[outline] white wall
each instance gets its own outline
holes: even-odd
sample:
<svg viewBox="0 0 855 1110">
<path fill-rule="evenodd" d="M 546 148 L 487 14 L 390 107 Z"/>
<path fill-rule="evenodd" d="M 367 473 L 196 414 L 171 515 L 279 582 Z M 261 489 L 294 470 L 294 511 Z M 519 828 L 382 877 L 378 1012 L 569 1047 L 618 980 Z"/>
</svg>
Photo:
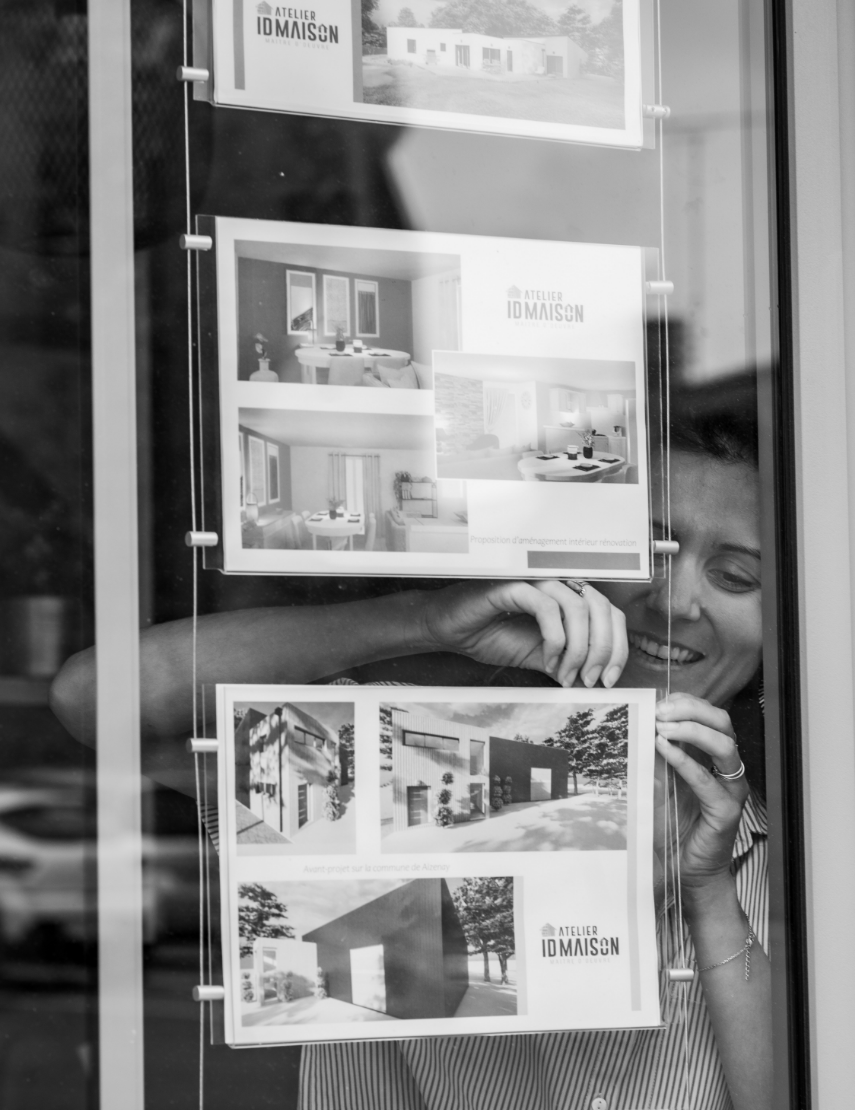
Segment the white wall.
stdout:
<svg viewBox="0 0 855 1110">
<path fill-rule="evenodd" d="M 330 447 L 291 447 L 291 478 L 292 504 L 296 512 L 325 510 L 328 506 L 328 496 L 329 454 L 342 449 Z M 415 478 L 435 474 L 435 457 L 431 452 L 381 448 L 376 451 L 353 450 L 353 454 L 380 454 L 380 468 L 381 504 L 383 510 L 396 507 L 393 485 L 394 473 L 400 470 L 409 471 Z"/>
<path fill-rule="evenodd" d="M 458 350 L 460 346 L 460 325 L 457 308 L 450 292 L 446 292 L 449 286 L 443 286 L 443 282 L 459 277 L 460 271 L 454 270 L 440 274 L 423 277 L 412 282 L 413 328 L 413 361 L 430 364 L 433 350 Z"/>
</svg>

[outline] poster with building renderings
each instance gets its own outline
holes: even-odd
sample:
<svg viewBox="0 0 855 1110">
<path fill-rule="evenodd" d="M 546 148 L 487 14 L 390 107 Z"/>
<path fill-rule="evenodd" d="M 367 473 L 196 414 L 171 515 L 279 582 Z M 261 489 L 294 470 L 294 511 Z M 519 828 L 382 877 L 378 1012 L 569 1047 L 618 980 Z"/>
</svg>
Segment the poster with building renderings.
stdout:
<svg viewBox="0 0 855 1110">
<path fill-rule="evenodd" d="M 205 217 L 196 224 L 215 244 L 199 257 L 203 390 L 204 524 L 219 537 L 218 547 L 205 549 L 205 565 L 232 573 L 327 574 L 615 579 L 647 579 L 650 573 L 650 480 L 645 352 L 645 251 L 639 247 Z"/>
<path fill-rule="evenodd" d="M 577 1029 L 653 1027 L 660 1022 L 653 879 L 654 691 L 350 686 L 230 686 L 217 686 L 218 786 L 221 909 L 226 1041 L 234 1046 Z"/>
<path fill-rule="evenodd" d="M 380 122 L 636 148 L 645 143 L 642 102 L 649 87 L 652 29 L 649 0 L 325 0 L 285 5 L 268 0 L 196 0 L 194 61 L 212 71 L 212 78 L 196 95 L 222 105 L 323 115 Z"/>
</svg>

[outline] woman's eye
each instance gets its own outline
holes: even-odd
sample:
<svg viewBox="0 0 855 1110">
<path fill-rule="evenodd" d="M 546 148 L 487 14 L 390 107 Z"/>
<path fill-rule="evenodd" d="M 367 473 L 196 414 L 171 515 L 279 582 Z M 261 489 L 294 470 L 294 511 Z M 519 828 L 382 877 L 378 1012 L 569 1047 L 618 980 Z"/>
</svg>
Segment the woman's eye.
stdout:
<svg viewBox="0 0 855 1110">
<path fill-rule="evenodd" d="M 709 575 L 716 585 L 730 592 L 746 592 L 759 588 L 759 582 L 753 575 L 737 567 L 731 566 L 717 566 L 709 569 Z"/>
</svg>

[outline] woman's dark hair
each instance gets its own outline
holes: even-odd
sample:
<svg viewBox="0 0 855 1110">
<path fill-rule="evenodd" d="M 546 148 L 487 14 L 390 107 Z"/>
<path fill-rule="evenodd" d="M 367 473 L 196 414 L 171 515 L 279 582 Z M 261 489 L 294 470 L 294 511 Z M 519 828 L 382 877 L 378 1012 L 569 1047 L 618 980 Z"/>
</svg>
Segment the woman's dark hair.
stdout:
<svg viewBox="0 0 855 1110">
<path fill-rule="evenodd" d="M 735 396 L 726 387 L 716 394 L 706 395 L 678 394 L 672 398 L 670 417 L 670 449 L 706 456 L 717 461 L 734 464 L 740 463 L 756 468 L 758 464 L 758 428 L 756 412 L 756 395 L 754 391 L 738 390 Z"/>
</svg>

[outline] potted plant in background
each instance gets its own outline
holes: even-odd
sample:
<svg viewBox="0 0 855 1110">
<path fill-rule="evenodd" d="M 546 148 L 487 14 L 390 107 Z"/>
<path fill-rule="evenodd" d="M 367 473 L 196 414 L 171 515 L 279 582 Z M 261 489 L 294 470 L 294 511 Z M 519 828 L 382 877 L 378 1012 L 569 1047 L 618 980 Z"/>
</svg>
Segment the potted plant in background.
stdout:
<svg viewBox="0 0 855 1110">
<path fill-rule="evenodd" d="M 583 448 L 583 456 L 588 459 L 593 458 L 594 436 L 593 432 L 587 431 L 583 433 L 583 439 L 584 443 Z"/>
<path fill-rule="evenodd" d="M 341 352 L 345 351 L 345 333 L 344 329 L 341 325 L 337 325 L 335 333 L 335 345 L 336 351 Z"/>
<path fill-rule="evenodd" d="M 412 475 L 408 472 L 400 471 L 395 473 L 393 485 L 398 507 L 403 508 L 403 485 L 412 483 Z"/>
</svg>

